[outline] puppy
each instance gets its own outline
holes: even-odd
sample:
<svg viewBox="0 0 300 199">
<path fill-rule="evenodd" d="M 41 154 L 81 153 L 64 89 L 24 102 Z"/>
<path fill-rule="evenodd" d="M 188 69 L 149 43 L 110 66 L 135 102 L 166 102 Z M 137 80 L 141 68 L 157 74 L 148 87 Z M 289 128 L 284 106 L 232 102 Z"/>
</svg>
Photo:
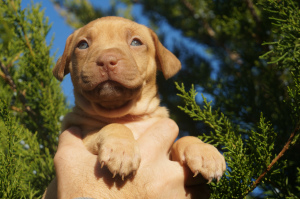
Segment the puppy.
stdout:
<svg viewBox="0 0 300 199">
<path fill-rule="evenodd" d="M 60 82 L 69 72 L 74 86 L 75 104 L 73 111 L 65 116 L 62 126 L 62 131 L 74 125 L 81 128 L 85 145 L 92 153 L 97 154 L 100 164 L 107 167 L 114 177 L 119 174 L 123 179 L 130 174 L 134 174 L 140 163 L 140 155 L 137 140 L 143 133 L 137 130 L 141 125 L 146 129 L 158 120 L 169 116 L 167 108 L 158 106 L 160 102 L 156 82 L 156 76 L 157 70 L 161 71 L 166 79 L 170 78 L 180 70 L 181 64 L 177 58 L 161 44 L 156 35 L 151 29 L 126 19 L 118 17 L 105 17 L 93 21 L 76 31 L 68 37 L 63 55 L 58 61 L 53 70 L 53 74 Z M 226 167 L 224 158 L 216 148 L 194 137 L 183 137 L 174 144 L 171 153 L 172 160 L 179 161 L 182 165 L 187 165 L 195 175 L 199 173 L 210 182 L 213 178 L 220 179 Z"/>
</svg>

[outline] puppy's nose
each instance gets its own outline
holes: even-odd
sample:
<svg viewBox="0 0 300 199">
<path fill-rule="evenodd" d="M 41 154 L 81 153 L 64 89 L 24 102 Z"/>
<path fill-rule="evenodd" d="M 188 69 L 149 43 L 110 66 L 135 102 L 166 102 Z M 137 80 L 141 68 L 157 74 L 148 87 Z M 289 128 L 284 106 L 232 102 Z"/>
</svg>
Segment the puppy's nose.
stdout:
<svg viewBox="0 0 300 199">
<path fill-rule="evenodd" d="M 104 54 L 100 56 L 99 57 L 97 60 L 97 65 L 103 67 L 106 71 L 106 69 L 110 70 L 114 70 L 118 63 L 118 61 L 117 57 L 112 54 Z"/>
</svg>

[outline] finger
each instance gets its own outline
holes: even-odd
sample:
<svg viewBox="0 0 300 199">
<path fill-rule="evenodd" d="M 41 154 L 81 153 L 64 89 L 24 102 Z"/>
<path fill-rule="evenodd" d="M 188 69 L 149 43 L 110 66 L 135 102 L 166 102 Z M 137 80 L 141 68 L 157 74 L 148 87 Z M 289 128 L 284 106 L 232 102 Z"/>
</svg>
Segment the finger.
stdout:
<svg viewBox="0 0 300 199">
<path fill-rule="evenodd" d="M 190 184 L 185 184 L 186 178 L 192 176 L 192 172 L 190 171 L 188 167 L 183 167 L 179 162 L 173 161 L 168 162 L 170 163 L 166 163 L 168 169 L 164 174 L 167 176 L 164 179 L 170 180 L 168 184 L 162 186 L 170 186 L 175 185 L 172 189 L 175 191 L 171 193 L 176 195 L 165 197 L 166 198 L 177 198 L 192 199 L 196 198 L 207 199 L 209 198 L 209 186 L 205 183 L 208 181 L 198 176 L 191 180 L 190 179 Z M 166 175 L 166 172 L 167 172 L 171 173 Z M 167 187 L 169 188 L 164 188 L 167 190 L 171 187 Z"/>
<path fill-rule="evenodd" d="M 84 147 L 82 140 L 82 138 L 81 133 L 79 128 L 75 127 L 72 127 L 66 130 L 59 136 L 59 140 L 58 149 L 62 148 L 60 147 L 71 146 Z"/>
<path fill-rule="evenodd" d="M 142 157 L 144 153 L 148 154 L 150 150 L 154 152 L 152 154 L 158 155 L 156 154 L 168 154 L 170 149 L 178 135 L 179 130 L 177 124 L 172 120 L 168 118 L 165 118 L 158 121 L 147 130 L 144 135 L 139 138 L 138 142 L 140 146 L 140 150 L 142 155 Z"/>
</svg>

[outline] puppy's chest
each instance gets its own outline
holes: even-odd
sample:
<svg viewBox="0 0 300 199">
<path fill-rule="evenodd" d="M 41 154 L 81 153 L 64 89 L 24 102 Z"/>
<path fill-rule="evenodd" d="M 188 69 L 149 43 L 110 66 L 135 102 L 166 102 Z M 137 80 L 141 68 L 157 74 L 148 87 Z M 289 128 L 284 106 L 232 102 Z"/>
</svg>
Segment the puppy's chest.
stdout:
<svg viewBox="0 0 300 199">
<path fill-rule="evenodd" d="M 162 118 L 150 118 L 145 120 L 132 122 L 122 123 L 123 124 L 129 128 L 132 132 L 135 139 L 136 140 L 140 137 L 145 133 L 146 133 L 149 128 L 156 122 Z"/>
<path fill-rule="evenodd" d="M 119 124 L 122 124 L 130 129 L 132 133 L 135 140 L 136 140 L 140 137 L 145 133 L 146 133 L 149 128 L 156 122 L 162 118 L 150 118 L 142 120 L 127 122 L 122 121 L 116 122 Z M 82 129 L 83 131 L 83 136 L 84 138 L 97 136 L 95 135 L 97 134 L 101 134 L 101 129 L 107 125 L 101 124 L 96 128 L 90 129 L 92 128 L 86 128 Z M 122 133 L 121 131 L 120 133 Z"/>
</svg>

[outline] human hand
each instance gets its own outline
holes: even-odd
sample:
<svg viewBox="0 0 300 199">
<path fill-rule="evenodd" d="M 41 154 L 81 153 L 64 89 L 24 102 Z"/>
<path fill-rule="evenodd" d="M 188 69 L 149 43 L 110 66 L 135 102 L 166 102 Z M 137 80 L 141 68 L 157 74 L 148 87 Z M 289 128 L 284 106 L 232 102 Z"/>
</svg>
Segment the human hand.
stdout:
<svg viewBox="0 0 300 199">
<path fill-rule="evenodd" d="M 141 155 L 141 164 L 135 176 L 124 181 L 119 177 L 113 178 L 111 173 L 105 168 L 101 168 L 96 155 L 89 152 L 84 145 L 80 136 L 80 130 L 77 128 L 71 128 L 62 133 L 59 140 L 58 150 L 55 156 L 54 160 L 57 176 L 58 198 L 76 198 L 80 197 L 101 198 L 180 198 L 209 198 L 209 194 L 207 186 L 200 177 L 192 178 L 192 174 L 188 169 L 183 167 L 177 162 L 169 160 L 169 152 L 178 132 L 178 128 L 175 122 L 169 119 L 161 119 L 152 126 L 138 139 Z M 184 186 L 188 180 L 190 186 Z"/>
</svg>

